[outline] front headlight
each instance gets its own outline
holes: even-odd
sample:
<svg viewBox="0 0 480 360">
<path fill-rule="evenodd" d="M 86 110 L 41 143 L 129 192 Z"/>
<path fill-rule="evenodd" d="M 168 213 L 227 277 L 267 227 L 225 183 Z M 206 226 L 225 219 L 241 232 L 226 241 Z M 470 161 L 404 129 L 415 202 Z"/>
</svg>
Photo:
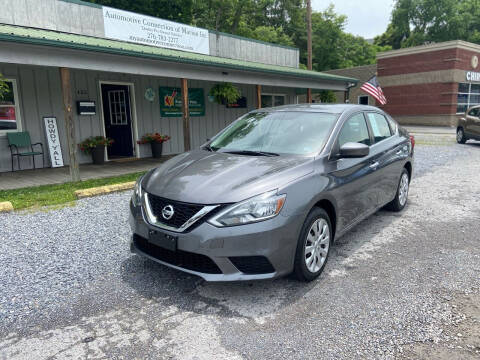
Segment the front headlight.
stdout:
<svg viewBox="0 0 480 360">
<path fill-rule="evenodd" d="M 132 201 L 135 206 L 140 206 L 142 202 L 142 194 L 143 196 L 141 184 L 143 179 L 143 176 L 137 180 L 137 181 L 134 187 L 134 190 L 132 196 Z"/>
<path fill-rule="evenodd" d="M 277 190 L 274 190 L 230 206 L 207 221 L 216 227 L 232 226 L 258 222 L 272 218 L 279 214 L 286 200 L 286 194 L 277 195 Z"/>
</svg>

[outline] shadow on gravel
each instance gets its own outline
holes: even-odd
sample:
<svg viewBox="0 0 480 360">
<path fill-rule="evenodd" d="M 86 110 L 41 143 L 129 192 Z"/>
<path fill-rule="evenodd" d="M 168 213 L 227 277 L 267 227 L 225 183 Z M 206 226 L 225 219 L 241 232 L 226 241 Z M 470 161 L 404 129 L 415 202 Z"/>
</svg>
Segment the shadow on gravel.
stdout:
<svg viewBox="0 0 480 360">
<path fill-rule="evenodd" d="M 295 302 L 316 285 L 316 281 L 309 284 L 298 282 L 291 276 L 274 280 L 264 280 L 258 281 L 210 283 L 196 276 L 187 274 L 167 267 L 137 255 L 132 255 L 124 261 L 121 267 L 121 279 L 137 292 L 140 296 L 160 302 L 165 307 L 172 305 L 177 307 L 182 311 L 188 311 L 200 314 L 210 314 L 214 313 L 218 316 L 227 317 L 247 317 L 268 316 L 270 312 L 277 311 L 282 307 Z"/>
<path fill-rule="evenodd" d="M 336 281 L 328 275 L 334 270 L 351 271 L 359 264 L 344 265 L 343 261 L 371 240 L 400 215 L 385 211 L 381 211 L 362 222 L 340 239 L 334 246 L 326 268 L 320 278 L 310 283 L 299 282 L 291 275 L 280 279 L 270 280 L 239 282 L 209 283 L 198 277 L 175 270 L 136 255 L 132 255 L 123 262 L 121 268 L 121 278 L 126 284 L 137 292 L 140 296 L 160 302 L 163 307 L 174 306 L 184 311 L 188 311 L 200 314 L 210 314 L 214 313 L 218 316 L 252 318 L 261 321 L 285 307 L 295 303 L 313 289 L 331 285 L 331 281 Z"/>
</svg>

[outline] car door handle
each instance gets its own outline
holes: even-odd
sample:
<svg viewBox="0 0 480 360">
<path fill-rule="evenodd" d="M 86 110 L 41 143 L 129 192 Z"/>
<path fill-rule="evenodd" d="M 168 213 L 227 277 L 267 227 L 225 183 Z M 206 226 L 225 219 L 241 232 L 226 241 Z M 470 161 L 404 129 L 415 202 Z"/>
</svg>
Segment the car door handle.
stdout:
<svg viewBox="0 0 480 360">
<path fill-rule="evenodd" d="M 373 169 L 376 169 L 378 167 L 379 163 L 380 162 L 374 162 L 370 164 L 369 167 Z"/>
</svg>

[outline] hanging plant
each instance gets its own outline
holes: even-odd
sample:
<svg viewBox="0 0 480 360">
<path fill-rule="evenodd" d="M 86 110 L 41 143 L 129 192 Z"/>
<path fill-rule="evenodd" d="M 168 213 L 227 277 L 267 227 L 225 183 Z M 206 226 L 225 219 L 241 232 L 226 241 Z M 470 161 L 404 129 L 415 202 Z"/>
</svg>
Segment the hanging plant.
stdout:
<svg viewBox="0 0 480 360">
<path fill-rule="evenodd" d="M 237 87 L 230 83 L 221 83 L 213 86 L 209 92 L 209 96 L 213 96 L 215 100 L 218 104 L 228 104 L 235 103 L 241 96 L 241 91 Z"/>
</svg>

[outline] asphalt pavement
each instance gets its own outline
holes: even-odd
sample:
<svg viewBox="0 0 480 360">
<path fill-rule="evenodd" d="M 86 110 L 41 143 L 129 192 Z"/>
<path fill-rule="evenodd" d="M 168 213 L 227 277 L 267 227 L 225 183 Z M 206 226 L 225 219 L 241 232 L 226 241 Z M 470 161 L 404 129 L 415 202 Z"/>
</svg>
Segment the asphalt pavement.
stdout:
<svg viewBox="0 0 480 360">
<path fill-rule="evenodd" d="M 417 145 L 415 171 L 407 208 L 400 214 L 381 211 L 360 224 L 336 243 L 325 271 L 318 280 L 308 284 L 298 282 L 291 277 L 271 281 L 232 283 L 207 283 L 199 278 L 175 271 L 129 253 L 128 192 L 81 200 L 73 206 L 0 215 L 0 359 L 278 359 L 480 359 L 480 143 L 462 144 Z"/>
</svg>

